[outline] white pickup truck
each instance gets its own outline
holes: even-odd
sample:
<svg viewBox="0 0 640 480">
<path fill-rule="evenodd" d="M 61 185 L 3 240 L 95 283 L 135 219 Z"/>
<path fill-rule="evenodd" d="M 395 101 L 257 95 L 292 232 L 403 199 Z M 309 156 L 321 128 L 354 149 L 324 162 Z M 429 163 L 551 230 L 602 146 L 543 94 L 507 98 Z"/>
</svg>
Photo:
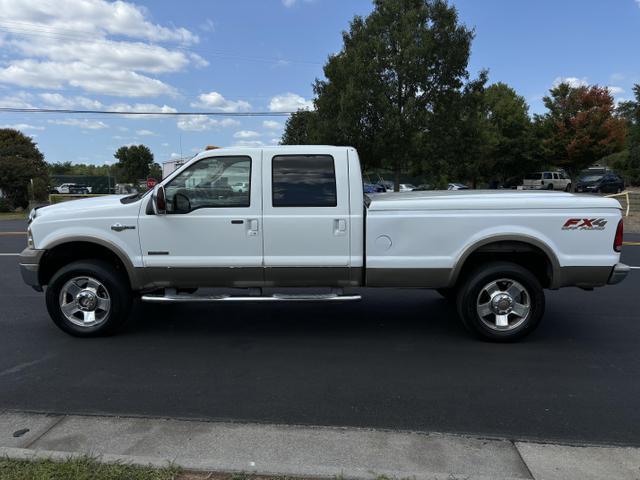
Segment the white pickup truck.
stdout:
<svg viewBox="0 0 640 480">
<path fill-rule="evenodd" d="M 146 302 L 329 301 L 335 302 L 361 299 L 357 287 L 432 288 L 456 303 L 460 318 L 471 332 L 493 341 L 510 341 L 524 336 L 535 328 L 545 312 L 544 290 L 573 286 L 589 289 L 622 281 L 630 269 L 619 262 L 622 239 L 621 205 L 614 199 L 564 193 L 521 191 L 423 191 L 365 196 L 358 154 L 354 148 L 323 146 L 283 146 L 262 148 L 230 148 L 203 152 L 174 172 L 147 194 L 84 199 L 40 208 L 31 212 L 27 247 L 19 257 L 23 281 L 40 291 L 46 286 L 46 305 L 55 324 L 74 336 L 94 336 L 113 332 L 127 320 L 134 297 Z M 197 295 L 200 287 L 228 287 L 233 293 Z M 325 287 L 329 293 L 311 294 L 291 287 Z M 232 188 L 246 182 L 247 189 Z M 275 292 L 265 295 L 263 287 Z"/>
</svg>

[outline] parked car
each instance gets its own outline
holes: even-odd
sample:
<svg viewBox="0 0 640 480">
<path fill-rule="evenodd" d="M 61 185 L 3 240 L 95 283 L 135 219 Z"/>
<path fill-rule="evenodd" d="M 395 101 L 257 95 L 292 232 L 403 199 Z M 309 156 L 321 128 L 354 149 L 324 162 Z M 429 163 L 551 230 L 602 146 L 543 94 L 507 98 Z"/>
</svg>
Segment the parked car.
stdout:
<svg viewBox="0 0 640 480">
<path fill-rule="evenodd" d="M 580 178 L 577 183 L 575 191 L 578 192 L 606 193 L 621 193 L 625 188 L 625 184 L 623 178 L 612 172 L 608 172 L 603 174 L 589 174 Z"/>
<path fill-rule="evenodd" d="M 231 186 L 232 191 L 238 193 L 247 193 L 249 190 L 249 183 L 247 182 L 238 182 Z"/>
<path fill-rule="evenodd" d="M 42 292 L 44 285 L 47 309 L 55 324 L 69 334 L 87 337 L 112 333 L 126 322 L 134 299 L 157 304 L 205 302 L 345 302 L 361 299 L 359 293 L 343 293 L 343 287 L 433 288 L 456 301 L 458 314 L 468 330 L 491 341 L 517 340 L 537 328 L 545 309 L 545 290 L 573 286 L 589 289 L 622 281 L 631 269 L 620 263 L 623 230 L 620 203 L 615 199 L 593 196 L 551 195 L 541 192 L 434 191 L 407 195 L 375 195 L 365 201 L 358 153 L 351 147 L 279 146 L 259 148 L 240 147 L 202 152 L 166 178 L 147 194 L 90 198 L 34 209 L 30 215 L 26 249 L 18 256 L 23 281 Z M 222 196 L 216 186 L 237 178 L 240 171 L 251 187 L 247 195 Z M 246 291 L 213 296 L 192 291 L 201 287 L 244 287 Z M 324 287 L 334 289 L 328 294 L 291 293 L 290 287 Z M 262 292 L 264 286 L 277 293 Z"/>
<path fill-rule="evenodd" d="M 414 185 L 410 184 L 399 184 L 399 191 L 402 192 L 407 192 L 415 190 L 416 188 Z"/>
<path fill-rule="evenodd" d="M 463 184 L 459 183 L 449 183 L 447 189 L 448 190 L 467 190 L 470 188 L 469 187 Z"/>
<path fill-rule="evenodd" d="M 394 190 L 394 182 L 386 181 L 379 181 L 377 185 L 383 188 L 385 192 L 393 192 Z"/>
<path fill-rule="evenodd" d="M 91 192 L 90 188 L 85 185 L 75 184 L 69 187 L 69 194 L 90 194 Z"/>
<path fill-rule="evenodd" d="M 536 172 L 525 175 L 523 183 L 523 190 L 551 190 L 570 191 L 572 182 L 570 178 L 563 172 L 559 171 L 545 171 L 541 172 Z"/>
<path fill-rule="evenodd" d="M 92 192 L 92 187 L 85 185 L 78 184 L 74 183 L 65 183 L 53 188 L 50 192 L 57 194 L 76 194 L 80 193 L 81 194 L 85 193 L 88 194 Z"/>
<path fill-rule="evenodd" d="M 364 193 L 381 193 L 386 192 L 386 188 L 380 185 L 368 183 L 364 183 L 363 185 L 363 189 Z"/>
</svg>

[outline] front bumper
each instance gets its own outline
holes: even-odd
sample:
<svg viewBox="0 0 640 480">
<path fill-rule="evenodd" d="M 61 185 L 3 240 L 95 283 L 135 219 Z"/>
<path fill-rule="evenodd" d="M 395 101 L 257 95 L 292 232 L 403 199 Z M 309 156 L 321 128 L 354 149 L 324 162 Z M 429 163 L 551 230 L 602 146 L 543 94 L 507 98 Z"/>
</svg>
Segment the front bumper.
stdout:
<svg viewBox="0 0 640 480">
<path fill-rule="evenodd" d="M 614 285 L 623 281 L 631 270 L 629 266 L 619 263 L 614 266 L 607 283 L 610 285 Z"/>
<path fill-rule="evenodd" d="M 39 267 L 40 261 L 46 250 L 41 250 L 29 248 L 25 248 L 19 255 L 19 265 L 22 278 L 25 283 L 38 291 L 43 291 L 39 281 Z"/>
</svg>

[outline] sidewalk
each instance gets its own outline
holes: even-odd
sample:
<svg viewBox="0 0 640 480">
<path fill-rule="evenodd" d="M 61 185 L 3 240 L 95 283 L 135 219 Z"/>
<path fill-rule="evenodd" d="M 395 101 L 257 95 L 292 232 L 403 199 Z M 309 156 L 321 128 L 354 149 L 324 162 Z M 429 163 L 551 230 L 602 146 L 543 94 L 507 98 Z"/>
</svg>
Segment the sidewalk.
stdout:
<svg viewBox="0 0 640 480">
<path fill-rule="evenodd" d="M 0 413 L 0 455 L 15 458 L 67 458 L 73 454 L 99 455 L 104 462 L 122 461 L 137 464 L 160 466 L 173 462 L 189 470 L 256 473 L 308 477 L 336 477 L 369 479 L 382 475 L 397 478 L 434 479 L 545 479 L 640 479 L 640 449 L 617 447 L 583 447 L 476 438 L 455 435 L 402 432 L 360 429 L 204 422 L 161 419 L 38 414 L 14 412 Z"/>
</svg>

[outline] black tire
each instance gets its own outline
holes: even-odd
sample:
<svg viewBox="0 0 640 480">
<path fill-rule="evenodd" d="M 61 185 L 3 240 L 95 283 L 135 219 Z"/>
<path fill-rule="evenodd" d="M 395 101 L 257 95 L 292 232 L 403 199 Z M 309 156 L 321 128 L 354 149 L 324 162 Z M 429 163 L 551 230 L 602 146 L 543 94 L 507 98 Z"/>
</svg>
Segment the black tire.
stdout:
<svg viewBox="0 0 640 480">
<path fill-rule="evenodd" d="M 547 187 L 547 190 L 554 190 L 554 185 L 550 183 Z"/>
<path fill-rule="evenodd" d="M 544 314 L 545 304 L 544 291 L 537 277 L 528 270 L 517 264 L 509 262 L 496 261 L 481 266 L 468 274 L 459 289 L 457 299 L 457 307 L 459 315 L 465 327 L 474 334 L 486 340 L 497 342 L 508 342 L 520 339 L 532 332 L 539 324 Z M 493 282 L 503 279 L 513 282 L 517 282 L 525 290 L 518 299 L 518 303 L 528 303 L 529 307 L 527 315 L 521 318 L 512 314 L 507 315 L 509 325 L 503 329 L 496 326 L 490 327 L 491 314 L 483 319 L 478 312 L 477 305 L 486 293 L 482 293 L 485 287 Z M 508 282 L 499 282 L 500 287 L 510 286 Z"/>
<path fill-rule="evenodd" d="M 457 290 L 454 288 L 438 288 L 440 289 L 436 289 L 437 293 L 441 295 L 446 300 L 451 302 L 455 302 L 457 297 Z"/>
<path fill-rule="evenodd" d="M 106 262 L 98 260 L 83 260 L 67 265 L 54 274 L 46 290 L 46 301 L 47 309 L 52 319 L 57 326 L 68 334 L 79 337 L 92 337 L 109 335 L 114 333 L 123 326 L 128 319 L 132 304 L 133 296 L 128 280 L 125 275 Z M 85 276 L 96 280 L 101 284 L 98 290 L 102 296 L 106 296 L 109 301 L 108 311 L 97 310 L 96 316 L 103 315 L 96 325 L 78 325 L 69 320 L 62 311 L 61 302 L 61 291 L 73 278 L 81 278 Z M 76 315 L 83 316 L 82 312 L 78 311 Z M 73 298 L 70 294 L 67 298 Z"/>
<path fill-rule="evenodd" d="M 571 190 L 572 185 L 571 184 L 567 184 L 566 189 L 565 187 L 565 192 L 570 192 Z"/>
</svg>

